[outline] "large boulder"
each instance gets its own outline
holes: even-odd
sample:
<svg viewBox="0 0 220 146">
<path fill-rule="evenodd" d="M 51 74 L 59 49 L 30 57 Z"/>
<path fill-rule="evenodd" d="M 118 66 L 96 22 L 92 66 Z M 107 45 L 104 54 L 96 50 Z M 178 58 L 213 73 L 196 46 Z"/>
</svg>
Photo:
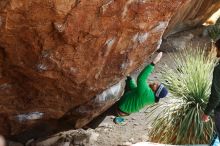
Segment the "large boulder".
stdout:
<svg viewBox="0 0 220 146">
<path fill-rule="evenodd" d="M 0 133 L 24 141 L 28 139 L 53 133 L 62 130 L 73 128 L 79 128 L 85 125 L 95 117 L 111 106 L 123 92 L 123 77 L 138 68 L 160 45 L 162 36 L 171 18 L 179 7 L 183 5 L 187 0 L 157 0 L 155 1 L 143 0 L 48 0 L 0 0 L 0 96 Z"/>
</svg>

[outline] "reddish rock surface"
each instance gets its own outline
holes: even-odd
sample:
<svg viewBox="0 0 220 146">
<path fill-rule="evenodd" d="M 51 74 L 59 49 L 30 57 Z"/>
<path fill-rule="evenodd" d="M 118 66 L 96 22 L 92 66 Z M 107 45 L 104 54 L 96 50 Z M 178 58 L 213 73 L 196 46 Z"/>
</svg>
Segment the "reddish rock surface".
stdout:
<svg viewBox="0 0 220 146">
<path fill-rule="evenodd" d="M 147 0 L 78 0 L 0 0 L 0 65 L 1 69 L 0 90 L 0 133 L 6 136 L 16 136 L 21 141 L 33 137 L 44 136 L 44 134 L 53 133 L 57 131 L 72 128 L 78 128 L 84 126 L 96 116 L 111 106 L 122 93 L 116 86 L 107 91 L 101 94 L 101 92 L 117 83 L 127 74 L 138 68 L 146 59 L 151 54 L 160 46 L 162 35 L 168 24 L 172 16 L 176 11 L 186 0 L 159 0 L 155 1 Z M 119 84 L 118 87 L 123 88 L 123 84 Z"/>
<path fill-rule="evenodd" d="M 212 16 L 212 14 L 216 12 L 220 7 L 220 0 L 187 0 L 178 10 L 171 20 L 168 27 L 165 32 L 164 35 L 165 38 L 171 34 L 174 33 L 185 30 L 190 29 L 203 24 L 208 18 Z"/>
</svg>

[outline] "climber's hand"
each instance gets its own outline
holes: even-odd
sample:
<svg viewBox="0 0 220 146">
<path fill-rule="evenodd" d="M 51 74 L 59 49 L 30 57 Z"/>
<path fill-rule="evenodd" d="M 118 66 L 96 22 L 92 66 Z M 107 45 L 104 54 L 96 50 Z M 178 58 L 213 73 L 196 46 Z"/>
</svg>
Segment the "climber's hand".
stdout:
<svg viewBox="0 0 220 146">
<path fill-rule="evenodd" d="M 127 76 L 127 80 L 131 80 L 132 78 L 129 76 Z"/>
<path fill-rule="evenodd" d="M 161 51 L 155 58 L 153 61 L 154 64 L 157 64 L 160 60 L 162 57 L 163 53 Z"/>
<path fill-rule="evenodd" d="M 209 116 L 205 114 L 203 114 L 201 118 L 203 122 L 208 122 L 209 120 Z"/>
</svg>

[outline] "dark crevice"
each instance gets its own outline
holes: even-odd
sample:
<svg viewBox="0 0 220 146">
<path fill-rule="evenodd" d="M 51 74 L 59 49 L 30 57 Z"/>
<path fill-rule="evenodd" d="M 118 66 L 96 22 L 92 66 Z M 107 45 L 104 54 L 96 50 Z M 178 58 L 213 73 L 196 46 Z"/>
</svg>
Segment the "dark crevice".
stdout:
<svg viewBox="0 0 220 146">
<path fill-rule="evenodd" d="M 6 60 L 6 55 L 7 57 L 6 52 L 4 48 L 0 46 L 0 64 Z"/>
</svg>

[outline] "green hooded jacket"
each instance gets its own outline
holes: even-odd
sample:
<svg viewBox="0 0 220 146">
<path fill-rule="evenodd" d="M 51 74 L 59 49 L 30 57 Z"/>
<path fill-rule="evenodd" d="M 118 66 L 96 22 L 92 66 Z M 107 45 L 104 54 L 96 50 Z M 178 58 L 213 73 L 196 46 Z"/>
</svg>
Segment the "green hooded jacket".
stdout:
<svg viewBox="0 0 220 146">
<path fill-rule="evenodd" d="M 128 82 L 127 83 L 130 89 L 130 91 L 124 93 L 119 102 L 118 107 L 122 112 L 128 113 L 132 113 L 137 112 L 141 109 L 146 105 L 154 104 L 155 102 L 155 97 L 154 93 L 146 81 L 154 69 L 154 65 L 152 64 L 147 65 L 144 69 L 140 74 L 137 79 L 137 86 L 133 79 L 128 80 Z"/>
</svg>

